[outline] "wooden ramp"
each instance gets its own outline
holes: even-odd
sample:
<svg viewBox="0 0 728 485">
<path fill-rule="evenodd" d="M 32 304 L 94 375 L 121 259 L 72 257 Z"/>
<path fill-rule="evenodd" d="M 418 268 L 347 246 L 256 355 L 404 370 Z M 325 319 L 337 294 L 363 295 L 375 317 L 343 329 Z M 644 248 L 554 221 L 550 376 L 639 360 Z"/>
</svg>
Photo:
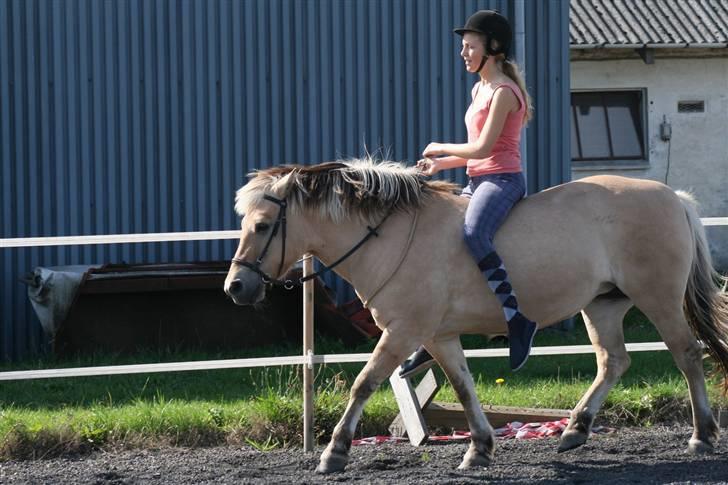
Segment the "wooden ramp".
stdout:
<svg viewBox="0 0 728 485">
<path fill-rule="evenodd" d="M 416 388 L 412 385 L 411 378 L 400 378 L 397 369 L 389 379 L 399 407 L 400 412 L 391 424 L 389 430 L 392 436 L 407 436 L 413 446 L 419 446 L 425 443 L 429 435 L 428 426 L 435 428 L 440 427 L 462 430 L 469 430 L 461 404 L 433 402 L 435 396 L 441 386 L 433 370 L 429 369 Z M 570 410 L 546 409 L 484 405 L 483 409 L 491 425 L 495 428 L 501 427 L 510 422 L 539 422 L 559 420 L 570 415 Z"/>
</svg>

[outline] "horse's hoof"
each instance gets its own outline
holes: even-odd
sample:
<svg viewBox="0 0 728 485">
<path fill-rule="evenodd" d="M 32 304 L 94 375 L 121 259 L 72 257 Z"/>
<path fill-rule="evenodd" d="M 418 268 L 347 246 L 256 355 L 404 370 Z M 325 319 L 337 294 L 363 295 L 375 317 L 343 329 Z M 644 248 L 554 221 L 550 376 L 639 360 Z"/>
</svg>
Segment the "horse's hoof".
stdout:
<svg viewBox="0 0 728 485">
<path fill-rule="evenodd" d="M 710 454 L 714 453 L 714 449 L 713 445 L 708 442 L 703 441 L 696 439 L 690 439 L 687 452 L 694 455 L 703 455 Z"/>
<path fill-rule="evenodd" d="M 588 435 L 582 432 L 574 430 L 563 432 L 559 445 L 558 450 L 559 453 L 567 451 L 578 447 L 582 445 L 587 441 Z"/>
<path fill-rule="evenodd" d="M 467 453 L 458 468 L 462 470 L 477 467 L 488 467 L 492 462 L 492 457 L 489 457 L 482 454 L 474 453 Z"/>
<path fill-rule="evenodd" d="M 336 454 L 332 453 L 327 455 L 323 455 L 318 466 L 315 471 L 317 474 L 326 474 L 344 471 L 346 465 L 348 461 L 348 455 Z"/>
</svg>

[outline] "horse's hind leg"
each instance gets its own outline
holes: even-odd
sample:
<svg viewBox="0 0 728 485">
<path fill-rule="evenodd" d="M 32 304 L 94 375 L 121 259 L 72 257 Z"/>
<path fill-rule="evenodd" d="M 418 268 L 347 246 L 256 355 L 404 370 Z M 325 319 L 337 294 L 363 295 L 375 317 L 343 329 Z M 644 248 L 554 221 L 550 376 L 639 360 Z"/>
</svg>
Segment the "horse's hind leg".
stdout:
<svg viewBox="0 0 728 485">
<path fill-rule="evenodd" d="M 689 443 L 688 451 L 694 453 L 710 453 L 715 448 L 713 444 L 718 438 L 719 431 L 710 407 L 706 388 L 702 357 L 703 351 L 700 345 L 690 329 L 683 312 L 681 300 L 671 299 L 675 304 L 665 304 L 665 299 L 656 296 L 653 301 L 645 302 L 641 305 L 635 302 L 656 327 L 666 345 L 670 351 L 676 364 L 687 381 L 692 408 L 694 431 Z"/>
<path fill-rule="evenodd" d="M 631 363 L 624 344 L 623 325 L 623 319 L 627 311 L 632 305 L 631 300 L 624 298 L 614 298 L 599 297 L 587 306 L 582 312 L 586 328 L 595 351 L 598 369 L 597 374 L 591 386 L 574 408 L 571 414 L 570 421 L 561 438 L 558 450 L 560 452 L 575 448 L 585 443 L 588 437 L 595 417 L 611 388 L 628 368 Z"/>
<path fill-rule="evenodd" d="M 492 460 L 494 449 L 494 432 L 485 415 L 476 394 L 473 380 L 468 368 L 459 338 L 435 342 L 427 346 L 427 350 L 431 353 L 443 369 L 455 391 L 464 409 L 471 433 L 471 444 L 462 461 L 459 468 L 463 469 L 475 466 L 489 466 Z"/>
<path fill-rule="evenodd" d="M 319 473 L 329 473 L 343 470 L 348 462 L 350 447 L 357 424 L 366 402 L 371 395 L 379 386 L 414 349 L 420 342 L 413 340 L 411 333 L 398 328 L 396 323 L 392 322 L 382 335 L 370 358 L 356 379 L 351 389 L 349 401 L 343 416 L 334 429 L 330 443 L 321 455 L 319 465 L 316 470 Z"/>
</svg>

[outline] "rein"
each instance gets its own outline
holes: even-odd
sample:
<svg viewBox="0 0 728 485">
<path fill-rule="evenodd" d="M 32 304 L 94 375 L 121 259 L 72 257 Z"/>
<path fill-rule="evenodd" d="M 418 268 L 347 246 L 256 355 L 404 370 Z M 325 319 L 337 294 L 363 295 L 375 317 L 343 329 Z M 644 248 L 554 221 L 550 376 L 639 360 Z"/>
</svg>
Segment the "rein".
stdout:
<svg viewBox="0 0 728 485">
<path fill-rule="evenodd" d="M 286 236 L 286 214 L 287 204 L 286 200 L 278 198 L 265 194 L 264 199 L 279 205 L 279 212 L 276 221 L 269 237 L 261 253 L 254 263 L 250 263 L 237 258 L 232 258 L 231 262 L 248 268 L 258 274 L 264 283 L 282 286 L 286 289 L 290 290 L 297 286 L 301 286 L 305 282 L 322 275 L 332 270 L 355 252 L 373 236 L 378 237 L 379 235 L 377 231 L 386 220 L 392 212 L 392 207 L 375 227 L 367 226 L 368 232 L 361 240 L 342 256 L 329 266 L 324 265 L 323 269 L 304 277 L 300 277 L 295 280 L 288 279 L 282 280 L 273 277 L 260 269 L 263 259 L 266 255 L 272 241 L 277 234 L 279 229 L 281 230 L 282 241 L 281 256 L 279 266 L 276 274 L 280 274 L 283 268 L 285 256 Z"/>
</svg>

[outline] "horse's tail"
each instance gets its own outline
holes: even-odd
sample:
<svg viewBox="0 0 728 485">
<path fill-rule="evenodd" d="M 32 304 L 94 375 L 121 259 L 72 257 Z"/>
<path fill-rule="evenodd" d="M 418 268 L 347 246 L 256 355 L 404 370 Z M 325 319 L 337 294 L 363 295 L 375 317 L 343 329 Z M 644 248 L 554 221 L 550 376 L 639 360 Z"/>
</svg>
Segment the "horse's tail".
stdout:
<svg viewBox="0 0 728 485">
<path fill-rule="evenodd" d="M 724 376 L 724 390 L 728 392 L 728 294 L 726 290 L 728 279 L 716 272 L 713 268 L 705 231 L 698 214 L 696 201 L 688 192 L 676 191 L 685 208 L 689 225 L 693 234 L 694 246 L 692 264 L 687 285 L 684 303 L 684 311 L 688 322 L 697 338 L 702 341 L 707 348 L 708 353 L 714 358 Z"/>
</svg>

